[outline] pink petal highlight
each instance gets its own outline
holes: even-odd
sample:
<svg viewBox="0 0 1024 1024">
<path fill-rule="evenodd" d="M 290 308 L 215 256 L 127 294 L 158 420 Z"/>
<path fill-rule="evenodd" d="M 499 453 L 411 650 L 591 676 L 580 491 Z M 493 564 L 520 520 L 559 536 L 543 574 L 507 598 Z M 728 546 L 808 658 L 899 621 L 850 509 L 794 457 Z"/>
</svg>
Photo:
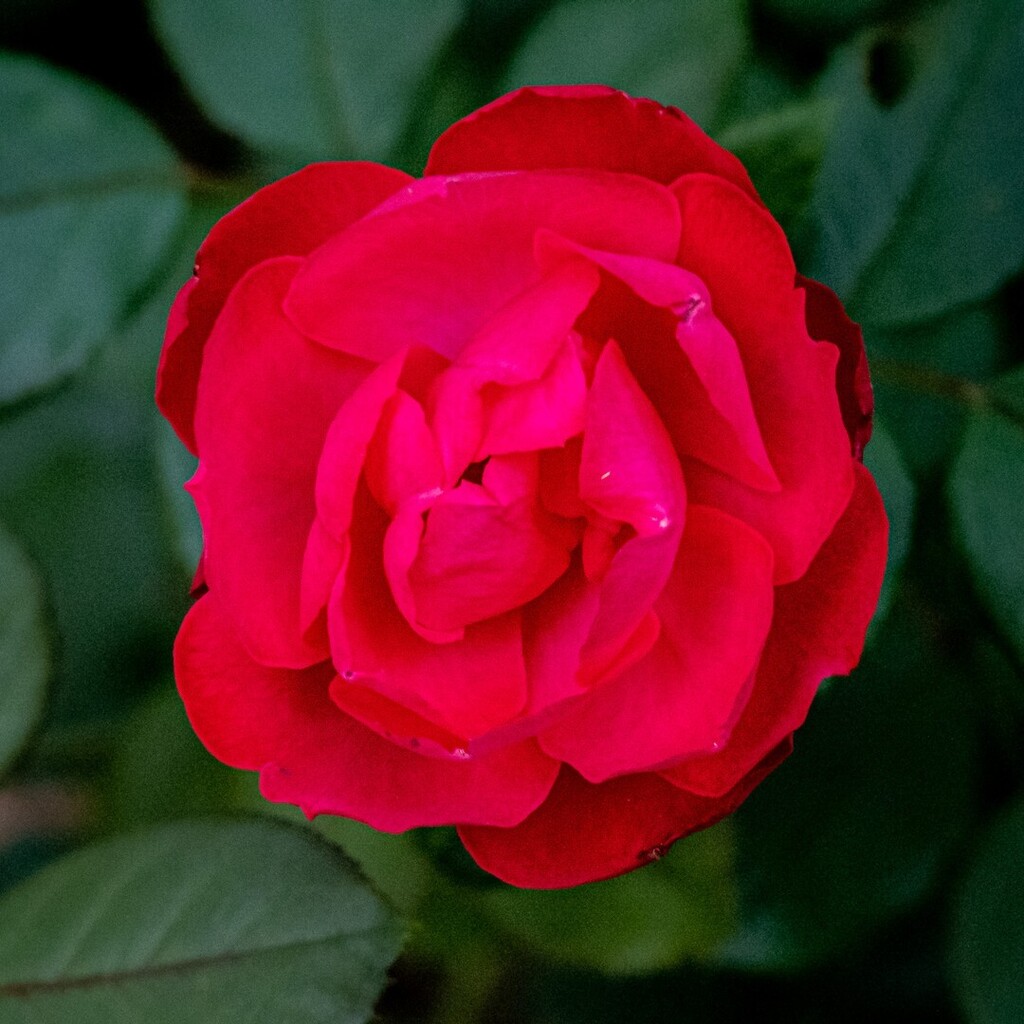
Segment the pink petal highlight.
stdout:
<svg viewBox="0 0 1024 1024">
<path fill-rule="evenodd" d="M 583 651 L 584 672 L 596 677 L 608 666 L 659 596 L 672 570 L 683 529 L 686 510 L 686 491 L 678 461 L 670 440 L 658 416 L 628 370 L 619 348 L 610 341 L 599 358 L 590 392 L 579 474 L 581 499 L 604 518 L 629 524 L 635 534 L 615 554 L 602 583 L 600 608 Z"/>
<path fill-rule="evenodd" d="M 781 488 L 767 455 L 753 408 L 737 343 L 713 313 L 710 295 L 704 283 L 694 274 L 675 265 L 643 257 L 604 252 L 580 245 L 549 232 L 540 232 L 537 241 L 538 259 L 542 266 L 574 256 L 590 262 L 621 281 L 645 303 L 667 309 L 676 317 L 675 339 L 688 360 L 706 400 L 691 390 L 684 401 L 679 394 L 679 381 L 668 378 L 662 382 L 662 388 L 676 388 L 664 404 L 674 403 L 676 432 L 689 454 L 736 476 L 751 487 L 775 492 Z M 648 358 L 642 353 L 638 356 L 642 366 Z"/>
</svg>

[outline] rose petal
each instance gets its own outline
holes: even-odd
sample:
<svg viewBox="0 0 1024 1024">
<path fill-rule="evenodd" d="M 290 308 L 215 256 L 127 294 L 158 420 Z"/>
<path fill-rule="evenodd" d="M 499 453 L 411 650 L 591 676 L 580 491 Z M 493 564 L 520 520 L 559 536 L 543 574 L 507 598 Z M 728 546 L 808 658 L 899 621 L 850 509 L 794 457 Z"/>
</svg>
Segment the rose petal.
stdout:
<svg viewBox="0 0 1024 1024">
<path fill-rule="evenodd" d="M 774 492 L 781 488 L 766 452 L 752 404 L 736 342 L 713 313 L 708 289 L 696 275 L 675 265 L 643 257 L 598 251 L 545 231 L 538 233 L 537 254 L 542 267 L 570 255 L 585 259 L 621 281 L 645 303 L 669 309 L 675 318 L 674 337 L 699 381 L 699 388 L 686 388 L 679 375 L 666 374 L 664 362 L 659 368 L 661 374 L 649 374 L 657 390 L 651 401 L 664 396 L 661 406 L 670 413 L 670 429 L 684 452 L 737 477 L 749 486 Z M 652 339 L 647 337 L 630 352 L 644 368 L 651 362 Z"/>
<path fill-rule="evenodd" d="M 423 507 L 417 502 L 411 502 L 400 509 L 387 528 L 384 538 L 382 559 L 384 571 L 396 606 L 411 629 L 422 638 L 432 643 L 451 643 L 463 640 L 465 635 L 464 623 L 449 627 L 441 627 L 430 625 L 420 611 L 410 575 L 410 571 L 418 556 L 424 532 Z"/>
<path fill-rule="evenodd" d="M 357 489 L 351 539 L 351 554 L 345 574 L 339 578 L 327 610 L 333 662 L 351 684 L 368 687 L 448 731 L 468 740 L 514 718 L 525 705 L 527 690 L 523 662 L 519 613 L 515 612 L 467 627 L 462 641 L 451 643 L 431 643 L 415 633 L 399 610 L 382 568 L 384 539 L 388 525 L 387 518 L 363 485 Z"/>
<path fill-rule="evenodd" d="M 399 390 L 394 393 L 384 406 L 375 434 L 367 449 L 365 468 L 367 485 L 377 502 L 391 514 L 404 502 L 432 491 L 439 491 L 442 482 L 443 470 L 433 435 L 428 428 L 422 406 L 405 392 Z"/>
<path fill-rule="evenodd" d="M 555 519 L 540 506 L 537 490 L 537 456 L 497 456 L 488 463 L 481 488 L 466 483 L 442 495 L 431 506 L 417 556 L 408 573 L 421 623 L 433 630 L 453 630 L 512 611 L 538 597 L 567 570 L 579 531 Z M 532 478 L 504 494 L 495 492 L 492 480 L 510 462 L 525 462 L 533 467 Z"/>
<path fill-rule="evenodd" d="M 870 473 L 856 463 L 856 489 L 840 521 L 802 579 L 776 589 L 774 619 L 748 703 L 724 748 L 717 754 L 688 761 L 663 773 L 676 785 L 707 796 L 716 796 L 729 790 L 764 754 L 802 724 L 822 679 L 851 671 L 859 659 L 866 630 L 877 603 L 886 557 L 888 526 L 882 502 Z"/>
<path fill-rule="evenodd" d="M 628 524 L 636 534 L 619 548 L 602 582 L 600 607 L 583 651 L 583 672 L 595 677 L 604 671 L 643 619 L 665 585 L 674 564 L 683 528 L 686 510 L 686 492 L 679 464 L 670 440 L 657 415 L 629 371 L 619 348 L 609 341 L 598 361 L 589 397 L 579 476 L 581 500 L 605 518 Z"/>
<path fill-rule="evenodd" d="M 303 638 L 299 611 L 301 570 L 308 531 L 314 518 L 313 488 L 321 446 L 334 413 L 369 371 L 365 363 L 306 341 L 282 315 L 280 304 L 301 259 L 281 256 L 251 269 L 232 292 L 207 344 L 197 401 L 196 433 L 202 452 L 199 471 L 190 486 L 203 523 L 206 579 L 233 620 L 245 646 L 258 662 L 300 668 L 326 657 L 324 637 L 313 643 Z"/>
<path fill-rule="evenodd" d="M 647 99 L 634 98 L 602 85 L 528 87 L 505 95 L 451 126 L 437 139 L 425 168 L 428 175 L 480 171 L 589 167 L 638 174 L 666 184 L 688 172 L 705 171 L 719 175 L 755 195 L 748 176 L 738 160 L 714 142 L 682 112 Z"/>
<path fill-rule="evenodd" d="M 487 756 L 458 762 L 420 756 L 384 740 L 340 711 L 327 696 L 333 671 L 328 663 L 299 671 L 266 667 L 253 662 L 239 641 L 230 620 L 212 592 L 200 599 L 186 616 L 175 646 L 175 670 L 181 695 L 195 732 L 214 755 L 234 767 L 261 771 L 261 788 L 267 799 L 299 804 L 309 816 L 326 812 L 356 818 L 386 832 L 465 821 L 507 826 L 519 822 L 545 798 L 559 769 L 530 740 Z"/>
<path fill-rule="evenodd" d="M 437 377 L 427 397 L 426 405 L 428 419 L 442 461 L 445 487 L 455 486 L 479 450 L 484 428 L 484 409 L 480 389 L 472 374 L 458 367 L 452 367 Z"/>
<path fill-rule="evenodd" d="M 373 370 L 338 410 L 330 425 L 320 453 L 315 485 L 316 503 L 319 520 L 329 533 L 340 541 L 351 526 L 353 501 L 370 446 L 388 403 L 398 391 L 400 377 L 408 356 L 408 350 L 403 350 Z"/>
<path fill-rule="evenodd" d="M 541 275 L 532 257 L 535 230 L 544 226 L 581 242 L 610 250 L 672 258 L 678 245 L 678 213 L 666 188 L 640 178 L 593 171 L 471 175 L 445 180 L 443 189 L 357 223 L 312 253 L 285 303 L 286 312 L 304 333 L 327 345 L 380 362 L 408 344 L 426 345 L 449 358 L 455 358 L 484 324 L 519 294 L 538 283 Z"/>
<path fill-rule="evenodd" d="M 434 372 L 423 365 L 422 352 L 405 349 L 373 370 L 341 405 L 332 421 L 324 439 L 316 473 L 315 492 L 317 514 L 308 534 L 302 565 L 300 587 L 300 614 L 303 629 L 310 629 L 326 607 L 339 575 L 347 563 L 351 545 L 348 536 L 356 490 L 362 476 L 368 453 L 386 409 L 399 392 L 400 383 L 421 386 L 421 372 Z M 419 480 L 422 467 L 407 466 L 404 481 Z M 385 489 L 391 485 L 377 478 L 378 487 Z"/>
<path fill-rule="evenodd" d="M 587 394 L 587 381 L 572 339 L 566 339 L 561 345 L 547 370 L 539 379 L 511 386 L 489 385 L 482 390 L 484 429 L 476 455 L 476 459 L 513 452 L 531 452 L 560 447 L 584 429 Z"/>
<path fill-rule="evenodd" d="M 658 768 L 698 752 L 710 752 L 726 741 L 772 620 L 772 549 L 756 531 L 719 511 L 691 504 L 677 562 L 655 609 L 661 622 L 660 638 L 648 654 L 620 676 L 594 688 L 539 738 L 543 750 L 556 759 L 568 762 L 590 782 L 599 782 L 616 775 Z"/>
<path fill-rule="evenodd" d="M 707 827 L 731 813 L 789 752 L 789 744 L 783 744 L 731 791 L 717 800 L 705 799 L 672 786 L 655 774 L 626 775 L 593 786 L 565 765 L 545 802 L 520 824 L 510 829 L 460 824 L 459 835 L 470 854 L 483 869 L 515 886 L 544 889 L 566 887 L 613 877 L 661 858 L 676 840 Z"/>
<path fill-rule="evenodd" d="M 509 386 L 535 381 L 543 375 L 598 287 L 600 277 L 594 268 L 579 261 L 564 261 L 498 310 L 478 331 L 458 356 L 455 365 L 462 369 L 475 371 L 474 378 L 481 383 L 489 382 Z"/>
<path fill-rule="evenodd" d="M 853 457 L 862 459 L 864 447 L 871 438 L 874 402 L 862 332 L 857 324 L 850 320 L 836 294 L 824 285 L 798 275 L 797 282 L 806 291 L 806 316 L 808 331 L 814 340 L 831 342 L 840 350 L 836 384 L 844 422 L 851 440 Z"/>
<path fill-rule="evenodd" d="M 196 395 L 206 340 L 231 289 L 249 268 L 269 258 L 284 255 L 304 255 L 356 220 L 412 179 L 404 173 L 376 164 L 357 162 L 317 163 L 263 188 L 218 221 L 196 255 L 196 275 L 185 284 L 172 307 L 157 375 L 156 403 L 190 451 L 197 453 L 194 425 Z"/>
<path fill-rule="evenodd" d="M 688 463 L 686 473 L 692 500 L 719 507 L 749 523 L 769 540 L 775 550 L 777 585 L 801 577 L 850 500 L 853 484 L 850 442 L 844 426 L 835 389 L 836 348 L 811 340 L 804 316 L 804 291 L 795 287 L 795 269 L 785 236 L 766 210 L 734 186 L 708 175 L 688 175 L 672 186 L 679 200 L 685 227 L 678 261 L 699 275 L 710 290 L 716 313 L 739 345 L 754 406 L 769 457 L 783 488 L 777 493 L 756 492 L 698 462 Z"/>
</svg>

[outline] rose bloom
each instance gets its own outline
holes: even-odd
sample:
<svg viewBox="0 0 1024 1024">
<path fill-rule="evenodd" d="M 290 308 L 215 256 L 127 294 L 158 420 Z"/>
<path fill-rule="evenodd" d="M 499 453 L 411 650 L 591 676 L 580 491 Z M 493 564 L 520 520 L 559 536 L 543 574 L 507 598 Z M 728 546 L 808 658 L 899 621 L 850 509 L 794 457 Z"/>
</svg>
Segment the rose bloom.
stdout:
<svg viewBox="0 0 1024 1024">
<path fill-rule="evenodd" d="M 888 525 L 874 482 L 859 460 L 870 431 L 872 400 L 861 335 L 829 289 L 797 276 L 788 243 L 738 162 L 677 110 L 600 87 L 521 89 L 468 116 L 440 136 L 421 180 L 373 163 L 315 164 L 260 191 L 215 225 L 172 309 L 158 377 L 158 404 L 200 464 L 190 485 L 206 542 L 193 604 L 174 648 L 177 683 L 195 731 L 213 754 L 230 765 L 260 772 L 263 795 L 315 814 L 346 815 L 388 832 L 451 823 L 483 869 L 519 886 L 560 887 L 616 875 L 658 858 L 672 842 L 729 814 L 787 754 L 821 680 L 854 667 L 880 590 Z"/>
</svg>

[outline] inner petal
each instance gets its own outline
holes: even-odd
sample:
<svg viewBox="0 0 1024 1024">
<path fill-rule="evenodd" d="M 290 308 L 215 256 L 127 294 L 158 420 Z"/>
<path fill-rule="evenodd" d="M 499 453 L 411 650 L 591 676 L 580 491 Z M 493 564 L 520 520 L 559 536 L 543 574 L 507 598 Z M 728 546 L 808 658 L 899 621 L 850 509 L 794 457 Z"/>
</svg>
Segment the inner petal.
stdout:
<svg viewBox="0 0 1024 1024">
<path fill-rule="evenodd" d="M 564 339 L 546 371 L 539 379 L 512 386 L 503 386 L 497 383 L 486 385 L 482 391 L 484 430 L 478 455 L 533 451 L 561 447 L 568 439 L 583 431 L 587 385 L 574 337 Z"/>
<path fill-rule="evenodd" d="M 442 631 L 458 629 L 520 607 L 540 595 L 566 571 L 579 536 L 579 526 L 553 516 L 542 507 L 538 494 L 538 457 L 534 455 L 495 456 L 486 463 L 481 486 L 466 481 L 438 498 L 430 508 L 417 555 L 408 575 L 420 624 L 429 629 Z"/>
<path fill-rule="evenodd" d="M 709 290 L 697 275 L 670 262 L 591 249 L 546 230 L 537 235 L 536 256 L 544 268 L 569 260 L 585 260 L 625 286 L 608 306 L 618 318 L 634 324 L 639 303 L 669 314 L 652 320 L 639 335 L 639 344 L 627 345 L 634 332 L 614 336 L 625 346 L 633 372 L 645 371 L 643 383 L 658 407 L 668 413 L 680 449 L 760 490 L 777 491 L 780 485 L 767 454 L 746 381 L 744 366 L 736 341 L 713 312 Z M 683 400 L 681 385 L 692 380 L 693 386 L 686 388 Z M 660 350 L 654 339 L 663 338 Z"/>
<path fill-rule="evenodd" d="M 461 642 L 433 642 L 416 633 L 398 606 L 382 567 L 388 518 L 361 481 L 355 496 L 350 557 L 332 592 L 327 617 L 332 659 L 342 681 L 338 688 L 366 687 L 454 736 L 470 740 L 514 718 L 526 703 L 526 686 L 519 613 L 513 612 L 466 627 Z M 340 692 L 331 694 L 339 705 L 345 703 Z M 359 704 L 366 713 L 366 701 Z"/>
<path fill-rule="evenodd" d="M 623 647 L 640 628 L 670 576 L 682 534 L 686 510 L 686 490 L 679 462 L 663 424 L 630 372 L 617 345 L 609 341 L 598 360 L 589 397 L 579 474 L 579 497 L 604 519 L 629 525 L 633 534 L 614 554 L 601 581 L 601 603 L 582 652 L 581 669 L 585 677 L 597 678 L 617 662 Z"/>
</svg>

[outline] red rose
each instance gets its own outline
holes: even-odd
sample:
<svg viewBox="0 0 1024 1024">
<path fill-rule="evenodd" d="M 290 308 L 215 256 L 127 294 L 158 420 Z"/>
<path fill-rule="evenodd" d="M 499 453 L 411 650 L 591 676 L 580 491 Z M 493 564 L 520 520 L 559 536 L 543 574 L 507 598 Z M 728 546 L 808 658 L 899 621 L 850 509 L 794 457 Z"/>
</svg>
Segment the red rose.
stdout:
<svg viewBox="0 0 1024 1024">
<path fill-rule="evenodd" d="M 351 816 L 386 831 L 452 823 L 483 868 L 519 886 L 558 887 L 611 876 L 647 863 L 676 839 L 728 815 L 785 755 L 821 680 L 856 664 L 884 571 L 887 525 L 877 489 L 858 459 L 870 431 L 871 395 L 861 337 L 830 290 L 797 276 L 786 240 L 737 161 L 676 110 L 600 87 L 523 89 L 453 125 L 437 142 L 422 180 L 369 163 L 317 164 L 262 190 L 215 226 L 172 310 L 159 376 L 158 404 L 201 463 L 190 486 L 205 529 L 204 592 L 186 618 L 175 649 L 178 684 L 196 733 L 219 759 L 260 773 L 263 794 L 307 811 Z"/>
</svg>

